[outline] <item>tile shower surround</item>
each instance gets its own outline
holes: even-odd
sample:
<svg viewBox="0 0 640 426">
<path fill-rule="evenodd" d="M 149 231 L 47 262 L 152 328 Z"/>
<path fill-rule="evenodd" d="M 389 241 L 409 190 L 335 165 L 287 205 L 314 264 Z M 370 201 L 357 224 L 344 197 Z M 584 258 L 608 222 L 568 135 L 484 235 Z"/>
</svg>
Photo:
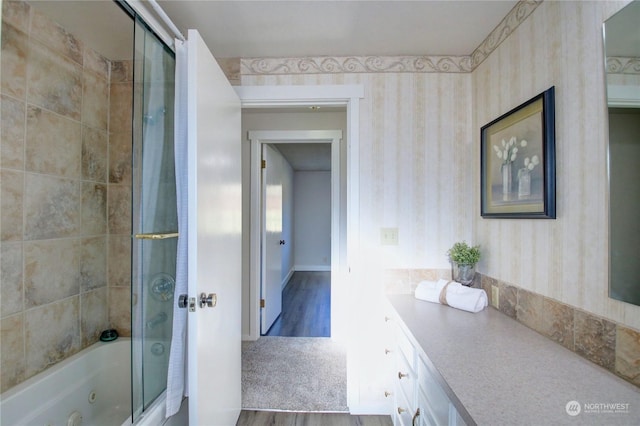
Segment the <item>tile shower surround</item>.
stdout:
<svg viewBox="0 0 640 426">
<path fill-rule="evenodd" d="M 2 15 L 1 133 L 0 176 L 1 181 L 0 232 L 0 326 L 2 345 L 0 349 L 0 391 L 4 391 L 97 341 L 102 330 L 114 326 L 124 335 L 130 334 L 130 269 L 131 127 L 130 115 L 121 112 L 130 107 L 132 86 L 131 62 L 110 62 L 25 2 L 4 0 Z"/>
<path fill-rule="evenodd" d="M 473 287 L 484 289 L 489 297 L 490 309 L 494 308 L 550 339 L 635 385 L 640 387 L 640 331 L 628 327 L 555 300 L 502 281 L 477 273 L 475 277 Z M 413 293 L 418 283 L 423 280 L 451 279 L 451 272 L 447 269 L 392 269 L 385 272 L 385 290 L 387 294 Z M 492 285 L 499 289 L 498 301 L 491 301 Z"/>
</svg>

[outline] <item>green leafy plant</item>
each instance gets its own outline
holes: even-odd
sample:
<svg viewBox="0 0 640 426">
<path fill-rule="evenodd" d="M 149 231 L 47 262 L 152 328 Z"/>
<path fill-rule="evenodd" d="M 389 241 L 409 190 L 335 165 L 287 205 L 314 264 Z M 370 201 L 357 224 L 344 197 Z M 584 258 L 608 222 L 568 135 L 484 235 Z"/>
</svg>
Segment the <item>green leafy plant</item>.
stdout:
<svg viewBox="0 0 640 426">
<path fill-rule="evenodd" d="M 450 261 L 460 264 L 464 264 L 475 265 L 479 261 L 480 257 L 480 245 L 470 246 L 464 241 L 461 242 L 457 242 L 447 251 Z"/>
</svg>

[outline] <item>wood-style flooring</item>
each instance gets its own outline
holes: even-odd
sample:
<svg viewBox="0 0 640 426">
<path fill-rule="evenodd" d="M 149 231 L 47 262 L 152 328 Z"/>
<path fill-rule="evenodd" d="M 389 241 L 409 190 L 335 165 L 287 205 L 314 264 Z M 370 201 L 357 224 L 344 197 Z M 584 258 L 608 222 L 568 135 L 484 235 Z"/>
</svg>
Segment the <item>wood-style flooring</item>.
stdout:
<svg viewBox="0 0 640 426">
<path fill-rule="evenodd" d="M 392 425 L 391 416 L 354 416 L 347 413 L 306 413 L 284 412 L 254 411 L 243 410 L 240 415 L 238 420 L 235 426 L 264 426 L 268 425 L 287 426 L 388 426 Z"/>
<path fill-rule="evenodd" d="M 330 278 L 332 274 L 328 271 L 318 272 L 296 271 L 290 279 L 283 292 L 282 313 L 274 323 L 266 335 L 271 336 L 298 337 L 330 337 L 331 323 L 331 285 Z"/>
</svg>

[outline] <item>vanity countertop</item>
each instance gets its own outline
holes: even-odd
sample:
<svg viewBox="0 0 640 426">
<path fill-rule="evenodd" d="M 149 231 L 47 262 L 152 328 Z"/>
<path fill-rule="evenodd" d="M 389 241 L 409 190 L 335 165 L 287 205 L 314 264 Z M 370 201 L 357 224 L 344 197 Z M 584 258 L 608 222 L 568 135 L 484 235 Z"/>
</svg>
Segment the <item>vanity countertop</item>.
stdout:
<svg viewBox="0 0 640 426">
<path fill-rule="evenodd" d="M 415 341 L 422 349 L 455 396 L 478 425 L 558 425 L 562 424 L 627 425 L 640 425 L 640 389 L 490 307 L 478 313 L 470 313 L 446 306 L 414 299 L 413 295 L 392 295 L 387 297 L 401 320 L 400 326 L 410 333 Z M 567 415 L 567 404 L 571 401 L 579 401 L 582 412 L 576 416 Z M 627 412 L 606 412 L 612 408 Z M 604 404 L 629 404 L 615 407 Z"/>
</svg>

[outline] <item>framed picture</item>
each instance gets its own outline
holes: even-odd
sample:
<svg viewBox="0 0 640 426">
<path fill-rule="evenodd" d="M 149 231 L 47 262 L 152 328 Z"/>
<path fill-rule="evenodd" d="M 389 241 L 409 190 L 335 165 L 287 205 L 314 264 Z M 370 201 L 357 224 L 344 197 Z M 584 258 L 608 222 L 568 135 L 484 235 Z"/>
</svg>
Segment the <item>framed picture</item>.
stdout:
<svg viewBox="0 0 640 426">
<path fill-rule="evenodd" d="M 533 218 L 556 219 L 555 189 L 555 128 L 554 87 L 552 87 L 491 122 L 481 128 L 481 216 L 487 218 Z"/>
</svg>

